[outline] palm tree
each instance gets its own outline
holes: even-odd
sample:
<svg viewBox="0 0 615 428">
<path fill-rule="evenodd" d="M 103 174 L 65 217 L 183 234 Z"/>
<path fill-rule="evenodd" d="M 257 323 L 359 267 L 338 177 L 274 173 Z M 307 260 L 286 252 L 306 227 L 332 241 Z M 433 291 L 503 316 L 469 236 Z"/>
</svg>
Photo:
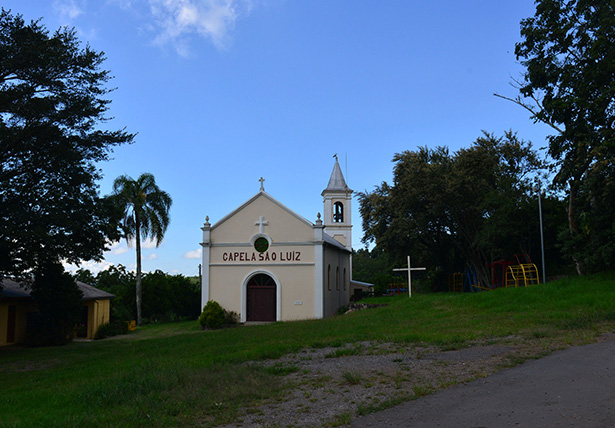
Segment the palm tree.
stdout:
<svg viewBox="0 0 615 428">
<path fill-rule="evenodd" d="M 122 227 L 126 240 L 135 239 L 137 264 L 136 285 L 137 324 L 142 325 L 141 307 L 142 281 L 141 276 L 141 240 L 150 238 L 155 241 L 157 247 L 161 244 L 170 221 L 169 212 L 172 202 L 170 195 L 157 186 L 153 174 L 144 173 L 135 181 L 131 177 L 123 175 L 115 179 L 113 186 L 113 196 L 124 212 Z"/>
</svg>

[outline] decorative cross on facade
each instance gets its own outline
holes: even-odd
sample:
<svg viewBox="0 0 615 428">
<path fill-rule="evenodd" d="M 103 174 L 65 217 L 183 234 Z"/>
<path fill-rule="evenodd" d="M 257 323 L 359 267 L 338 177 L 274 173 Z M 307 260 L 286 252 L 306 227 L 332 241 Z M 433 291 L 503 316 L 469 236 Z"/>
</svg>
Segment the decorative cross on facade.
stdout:
<svg viewBox="0 0 615 428">
<path fill-rule="evenodd" d="M 261 183 L 260 190 L 260 191 L 264 191 L 264 184 L 263 184 L 265 180 L 262 176 L 258 181 Z"/>
<path fill-rule="evenodd" d="M 411 297 L 411 271 L 422 271 L 427 269 L 425 267 L 413 268 L 411 267 L 410 256 L 407 256 L 407 268 L 397 268 L 392 270 L 395 271 L 407 271 L 408 273 L 408 287 L 409 297 Z"/>
<path fill-rule="evenodd" d="M 264 220 L 264 216 L 260 216 L 260 218 L 259 220 L 255 222 L 255 225 L 259 226 L 259 233 L 262 234 L 264 233 L 264 226 L 266 226 L 270 223 L 267 223 L 269 222 Z"/>
</svg>

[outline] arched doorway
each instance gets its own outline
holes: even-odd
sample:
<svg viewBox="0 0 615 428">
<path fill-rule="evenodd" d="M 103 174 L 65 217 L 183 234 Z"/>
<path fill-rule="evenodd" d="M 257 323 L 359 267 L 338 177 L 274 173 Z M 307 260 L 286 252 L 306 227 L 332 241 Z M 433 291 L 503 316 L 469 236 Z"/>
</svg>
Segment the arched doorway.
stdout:
<svg viewBox="0 0 615 428">
<path fill-rule="evenodd" d="M 246 321 L 276 321 L 276 284 L 273 278 L 266 274 L 261 273 L 254 276 L 248 280 L 247 287 L 247 303 L 246 307 L 247 311 Z"/>
</svg>

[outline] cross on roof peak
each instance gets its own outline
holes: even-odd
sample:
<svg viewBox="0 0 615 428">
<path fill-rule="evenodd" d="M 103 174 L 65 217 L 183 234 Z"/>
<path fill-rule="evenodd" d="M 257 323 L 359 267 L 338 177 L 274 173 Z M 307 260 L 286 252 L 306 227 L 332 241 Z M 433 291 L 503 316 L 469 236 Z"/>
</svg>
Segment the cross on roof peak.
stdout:
<svg viewBox="0 0 615 428">
<path fill-rule="evenodd" d="M 258 180 L 260 183 L 260 191 L 264 191 L 264 183 L 265 179 L 262 177 Z"/>
</svg>

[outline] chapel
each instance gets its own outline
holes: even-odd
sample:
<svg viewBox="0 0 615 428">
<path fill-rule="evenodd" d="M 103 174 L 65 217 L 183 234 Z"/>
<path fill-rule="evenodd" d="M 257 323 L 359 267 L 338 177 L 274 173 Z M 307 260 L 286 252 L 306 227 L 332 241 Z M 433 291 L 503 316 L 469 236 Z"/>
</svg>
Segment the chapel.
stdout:
<svg viewBox="0 0 615 428">
<path fill-rule="evenodd" d="M 265 191 L 262 177 L 260 191 L 236 209 L 212 225 L 207 217 L 203 227 L 202 256 L 202 308 L 210 299 L 218 302 L 224 309 L 238 313 L 241 322 L 264 321 L 284 321 L 308 319 L 317 319 L 334 315 L 339 308 L 348 304 L 351 296 L 352 246 L 351 200 L 353 192 L 347 185 L 336 157 L 334 166 L 327 186 L 322 192 L 324 211 L 312 222 L 301 216 L 273 197 Z"/>
</svg>

